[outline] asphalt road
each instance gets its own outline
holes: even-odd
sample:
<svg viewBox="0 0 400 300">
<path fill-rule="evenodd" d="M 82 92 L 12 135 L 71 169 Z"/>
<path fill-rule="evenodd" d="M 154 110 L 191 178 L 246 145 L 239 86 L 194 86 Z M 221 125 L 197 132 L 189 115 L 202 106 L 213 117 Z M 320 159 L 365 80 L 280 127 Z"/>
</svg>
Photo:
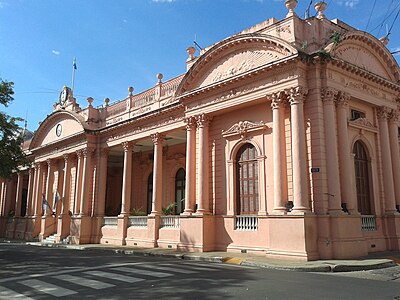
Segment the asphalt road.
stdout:
<svg viewBox="0 0 400 300">
<path fill-rule="evenodd" d="M 357 278 L 349 273 L 340 275 L 295 272 L 291 271 L 282 271 L 232 265 L 194 262 L 169 258 L 152 257 L 118 254 L 110 251 L 94 250 L 81 251 L 68 249 L 46 248 L 25 245 L 0 243 L 0 299 L 52 299 L 56 298 L 73 299 L 230 299 L 376 299 L 400 299 L 400 282 L 393 278 L 386 280 L 375 278 L 370 274 L 371 279 Z M 395 267 L 391 272 L 400 272 Z"/>
</svg>

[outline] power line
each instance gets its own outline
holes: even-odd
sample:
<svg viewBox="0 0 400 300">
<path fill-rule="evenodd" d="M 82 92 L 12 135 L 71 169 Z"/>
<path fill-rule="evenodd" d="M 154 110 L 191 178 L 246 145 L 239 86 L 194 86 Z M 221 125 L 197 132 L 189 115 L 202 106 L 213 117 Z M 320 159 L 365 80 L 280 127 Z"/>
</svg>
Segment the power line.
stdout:
<svg viewBox="0 0 400 300">
<path fill-rule="evenodd" d="M 376 5 L 376 0 L 374 0 L 373 6 L 368 20 L 365 31 L 367 31 L 370 21 Z"/>
</svg>

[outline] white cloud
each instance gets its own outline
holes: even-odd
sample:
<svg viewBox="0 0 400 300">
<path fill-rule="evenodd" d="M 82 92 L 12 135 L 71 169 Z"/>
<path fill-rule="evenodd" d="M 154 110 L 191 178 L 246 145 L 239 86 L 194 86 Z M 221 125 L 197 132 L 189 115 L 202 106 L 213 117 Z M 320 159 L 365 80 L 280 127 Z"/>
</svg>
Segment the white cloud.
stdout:
<svg viewBox="0 0 400 300">
<path fill-rule="evenodd" d="M 159 3 L 171 3 L 177 1 L 175 0 L 152 0 L 152 2 Z"/>
<path fill-rule="evenodd" d="M 393 48 L 391 52 L 395 54 L 392 55 L 396 56 L 400 56 L 400 47 L 396 47 L 398 48 Z M 394 53 L 395 52 L 397 53 Z"/>
<path fill-rule="evenodd" d="M 60 51 L 54 50 L 54 48 L 51 52 L 56 55 L 60 55 Z"/>
<path fill-rule="evenodd" d="M 346 7 L 353 8 L 358 5 L 359 1 L 360 0 L 348 0 L 344 1 L 338 1 L 337 3 L 340 5 L 342 5 Z"/>
</svg>

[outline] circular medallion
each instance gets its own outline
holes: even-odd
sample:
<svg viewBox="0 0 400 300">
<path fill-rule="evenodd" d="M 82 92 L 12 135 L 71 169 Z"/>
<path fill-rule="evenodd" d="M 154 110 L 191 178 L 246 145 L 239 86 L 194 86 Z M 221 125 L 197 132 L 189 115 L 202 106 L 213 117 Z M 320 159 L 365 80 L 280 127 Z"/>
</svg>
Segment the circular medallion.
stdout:
<svg viewBox="0 0 400 300">
<path fill-rule="evenodd" d="M 61 137 L 60 136 L 62 132 L 62 125 L 60 124 L 59 123 L 56 127 L 56 133 L 57 137 Z"/>
</svg>

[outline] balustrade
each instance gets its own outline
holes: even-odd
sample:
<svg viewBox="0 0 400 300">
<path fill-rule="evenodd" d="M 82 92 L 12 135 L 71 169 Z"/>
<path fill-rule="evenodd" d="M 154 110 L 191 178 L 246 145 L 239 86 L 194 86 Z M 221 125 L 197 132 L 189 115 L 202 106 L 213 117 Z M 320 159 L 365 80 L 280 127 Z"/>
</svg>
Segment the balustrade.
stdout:
<svg viewBox="0 0 400 300">
<path fill-rule="evenodd" d="M 258 230 L 258 220 L 257 216 L 236 216 L 235 219 L 235 230 L 241 230 L 254 231 Z"/>
<path fill-rule="evenodd" d="M 376 219 L 374 215 L 362 215 L 361 218 L 362 226 L 362 230 L 365 231 L 375 231 L 376 229 Z"/>
</svg>

